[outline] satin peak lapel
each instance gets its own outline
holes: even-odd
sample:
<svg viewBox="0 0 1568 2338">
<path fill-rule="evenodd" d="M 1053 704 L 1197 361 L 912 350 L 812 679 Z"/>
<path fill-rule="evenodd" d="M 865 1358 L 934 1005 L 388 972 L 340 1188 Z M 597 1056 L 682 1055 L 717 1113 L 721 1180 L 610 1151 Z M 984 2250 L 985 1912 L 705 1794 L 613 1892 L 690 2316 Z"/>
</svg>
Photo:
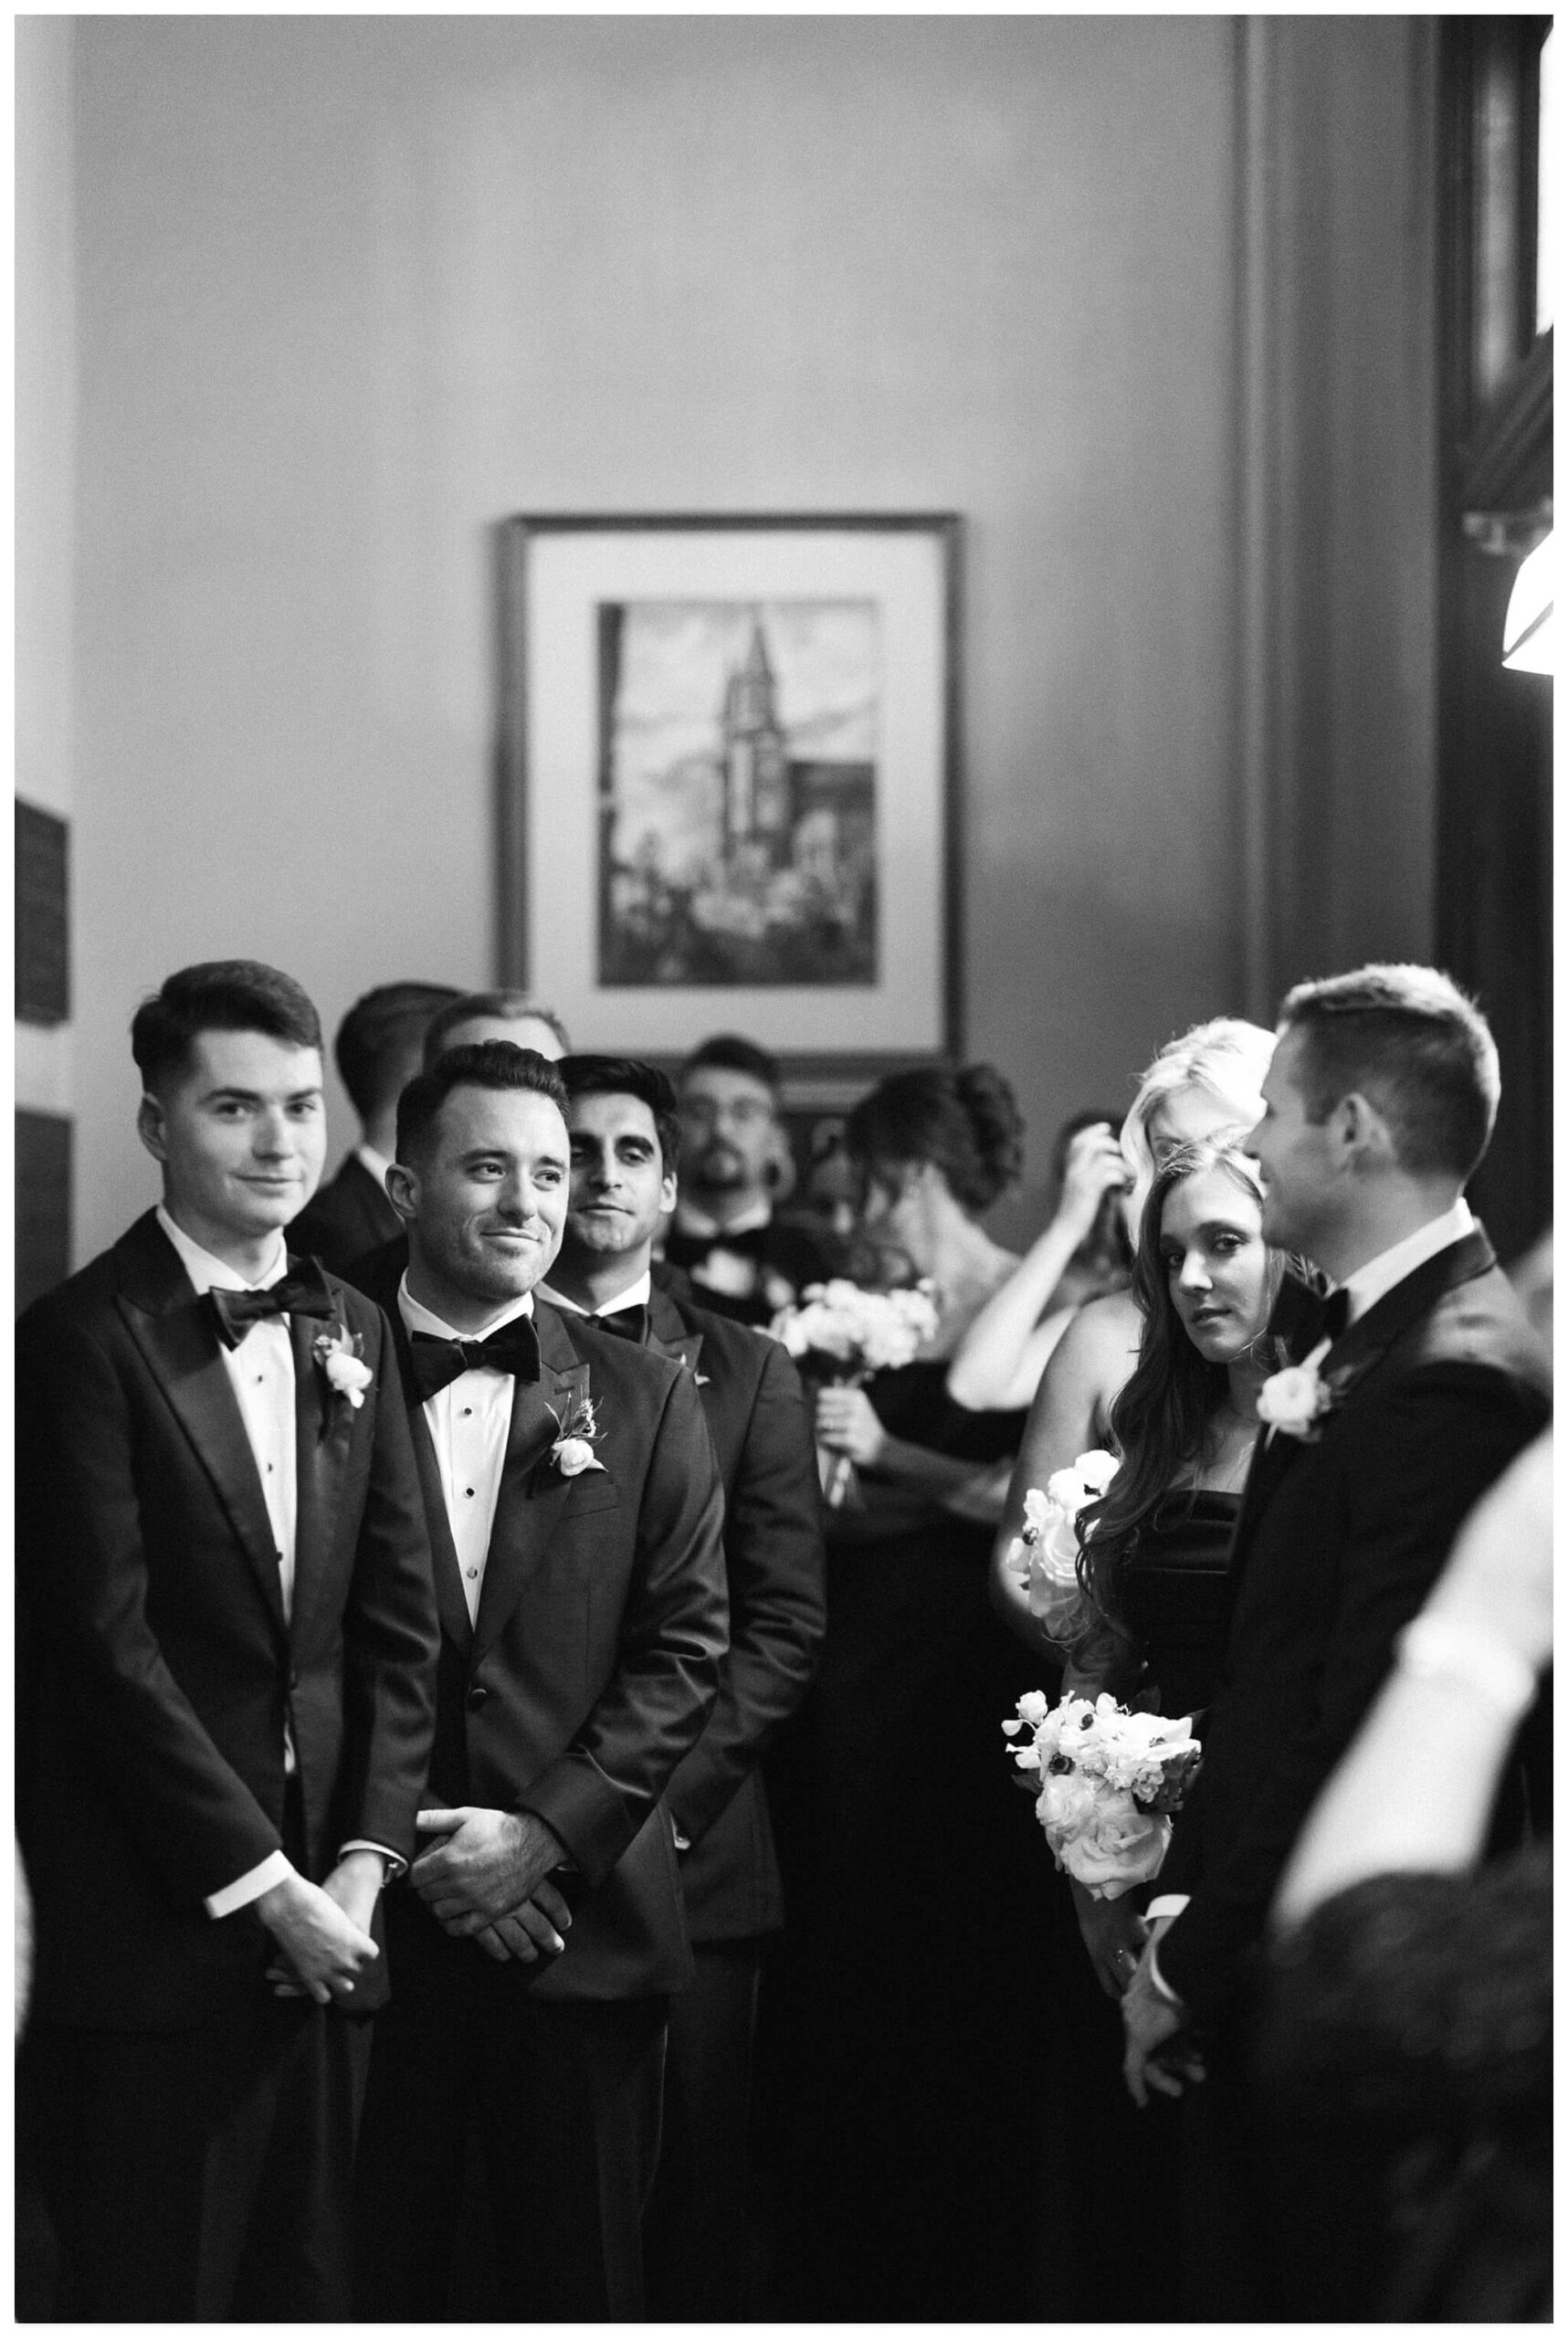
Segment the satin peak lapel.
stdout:
<svg viewBox="0 0 1568 2338">
<path fill-rule="evenodd" d="M 125 1322 L 184 1428 L 226 1513 L 255 1574 L 264 1601 L 279 1636 L 287 1632 L 277 1551 L 257 1468 L 210 1314 L 192 1288 L 174 1251 L 150 1215 L 126 1238 L 127 1269 L 119 1296 Z"/>
<path fill-rule="evenodd" d="M 548 1544 L 574 1482 L 549 1463 L 549 1452 L 589 1390 L 589 1367 L 562 1338 L 571 1363 L 550 1360 L 556 1343 L 549 1340 L 542 1309 L 538 1315 L 543 1353 L 540 1383 L 515 1383 L 508 1442 L 474 1631 L 474 1659 L 481 1658 L 505 1627 Z"/>
<path fill-rule="evenodd" d="M 700 1361 L 703 1342 L 702 1333 L 689 1332 L 676 1307 L 664 1293 L 656 1289 L 650 1308 L 647 1346 L 654 1352 L 669 1357 L 689 1366 L 699 1389 L 709 1385 L 706 1377 L 700 1373 Z"/>
</svg>

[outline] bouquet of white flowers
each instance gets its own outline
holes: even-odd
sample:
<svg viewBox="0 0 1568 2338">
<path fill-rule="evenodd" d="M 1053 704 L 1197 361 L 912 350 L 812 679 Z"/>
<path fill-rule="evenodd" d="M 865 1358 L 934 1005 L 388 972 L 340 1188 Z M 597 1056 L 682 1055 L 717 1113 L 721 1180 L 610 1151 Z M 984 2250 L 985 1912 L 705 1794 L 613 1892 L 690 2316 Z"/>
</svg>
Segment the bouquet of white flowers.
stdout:
<svg viewBox="0 0 1568 2338">
<path fill-rule="evenodd" d="M 1030 1743 L 1010 1749 L 1018 1771 L 1039 1776 L 1036 1812 L 1059 1868 L 1084 1884 L 1095 1898 L 1114 1899 L 1157 1874 L 1170 1840 L 1171 1815 L 1181 1807 L 1201 1759 L 1201 1747 L 1192 1737 L 1192 1716 L 1174 1718 L 1129 1711 L 1105 1693 L 1093 1701 L 1068 1694 L 1053 1708 L 1044 1692 L 1030 1692 L 1018 1701 L 1016 1718 L 1001 1724 L 1009 1739 L 1027 1729 Z"/>
<path fill-rule="evenodd" d="M 1081 1454 L 1072 1465 L 1051 1474 L 1044 1492 L 1031 1487 L 1025 1496 L 1025 1532 L 1010 1544 L 1005 1564 L 1028 1591 L 1028 1607 L 1049 1638 L 1070 1641 L 1083 1620 L 1083 1602 L 1077 1572 L 1080 1543 L 1077 1523 L 1080 1511 L 1101 1497 L 1120 1465 L 1114 1456 L 1099 1448 Z"/>
<path fill-rule="evenodd" d="M 908 1364 L 938 1330 L 938 1315 L 929 1285 L 884 1292 L 867 1290 L 844 1278 L 807 1287 L 800 1302 L 779 1311 L 770 1328 L 810 1379 L 824 1385 L 858 1386 L 874 1373 Z M 818 1456 L 824 1493 L 830 1507 L 838 1507 L 858 1498 L 856 1471 L 848 1456 L 821 1451 Z"/>
</svg>

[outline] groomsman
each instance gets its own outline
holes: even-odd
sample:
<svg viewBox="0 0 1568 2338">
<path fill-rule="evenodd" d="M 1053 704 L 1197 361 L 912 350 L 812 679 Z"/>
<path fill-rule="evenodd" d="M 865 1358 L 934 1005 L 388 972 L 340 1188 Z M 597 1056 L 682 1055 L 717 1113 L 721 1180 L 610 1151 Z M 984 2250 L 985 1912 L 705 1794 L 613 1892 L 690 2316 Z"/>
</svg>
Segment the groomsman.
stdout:
<svg viewBox="0 0 1568 2338">
<path fill-rule="evenodd" d="M 665 2085 L 665 2136 L 648 2229 L 649 2311 L 656 2318 L 697 2321 L 746 2320 L 750 2082 L 763 1947 L 783 1922 L 782 1890 L 759 1759 L 806 1691 L 825 1625 L 824 1557 L 814 1435 L 799 1378 L 783 1348 L 759 1332 L 697 1307 L 682 1277 L 664 1288 L 650 1262 L 654 1234 L 677 1200 L 679 1128 L 674 1088 L 664 1073 L 635 1060 L 581 1055 L 562 1063 L 571 1141 L 572 1197 L 562 1249 L 540 1297 L 689 1367 L 699 1391 L 723 1486 L 731 1643 L 716 1707 L 700 1740 L 677 1768 L 667 1789 L 697 1978 L 672 2001 Z"/>
<path fill-rule="evenodd" d="M 340 1026 L 333 1047 L 338 1071 L 362 1125 L 362 1141 L 345 1157 L 337 1173 L 309 1202 L 293 1227 L 294 1248 L 302 1255 L 318 1257 L 333 1272 L 400 1234 L 402 1225 L 385 1195 L 384 1181 L 393 1151 L 396 1101 L 403 1086 L 420 1069 L 425 1032 L 432 1016 L 461 995 L 450 985 L 404 981 L 373 989 L 356 1001 Z"/>
<path fill-rule="evenodd" d="M 19 1826 L 37 1924 L 35 1992 L 19 2077 L 22 2125 L 60 2247 L 59 2319 L 124 2321 L 341 2319 L 348 2311 L 347 2227 L 353 2126 L 369 2043 L 367 2012 L 385 1992 L 372 1924 L 384 1878 L 411 1857 L 432 1734 L 437 1627 L 422 1505 L 396 1364 L 376 1308 L 286 1252 L 284 1233 L 320 1176 L 324 1143 L 320 1024 L 300 986 L 268 966 L 236 960 L 174 974 L 134 1017 L 131 1043 L 144 1087 L 137 1127 L 162 1172 L 163 1197 L 112 1248 L 28 1311 L 18 1327 Z"/>
<path fill-rule="evenodd" d="M 504 2314 L 531 2320 L 639 2319 L 643 2310 L 641 2224 L 657 2154 L 668 2000 L 691 1978 L 670 1826 L 658 1799 L 700 1733 L 717 1692 L 727 1633 L 720 1488 L 691 1371 L 534 1301 L 535 1286 L 555 1259 L 569 1200 L 569 1147 L 560 1079 L 540 1055 L 492 1041 L 449 1050 L 403 1091 L 390 1189 L 408 1237 L 359 1270 L 392 1319 L 410 1400 L 443 1627 L 431 1807 L 420 1816 L 426 1849 L 388 1909 L 388 1955 L 396 1987 L 373 2063 L 356 2179 L 356 2306 L 362 2319 L 439 2320 L 447 2311 L 468 2128 L 476 2123 L 486 2164 Z"/>
<path fill-rule="evenodd" d="M 423 1061 L 426 1069 L 448 1048 L 500 1039 L 542 1055 L 547 1060 L 557 1061 L 570 1050 L 565 1026 L 551 1007 L 533 1001 L 526 992 L 504 988 L 458 995 L 434 1018 L 426 1035 Z"/>
<path fill-rule="evenodd" d="M 775 1216 L 773 1192 L 790 1166 L 788 1142 L 779 1118 L 780 1073 L 774 1058 L 763 1049 L 734 1035 L 719 1035 L 700 1045 L 683 1065 L 678 1085 L 686 1163 L 681 1195 L 665 1243 L 665 1257 L 700 1289 L 703 1303 L 717 1311 L 763 1328 L 808 1285 L 841 1269 L 837 1246 L 823 1227 Z"/>
<path fill-rule="evenodd" d="M 1312 1259 L 1332 1283 L 1317 1324 L 1300 1330 L 1304 1291 L 1287 1287 L 1301 1369 L 1269 1385 L 1233 1550 L 1233 1608 L 1223 1684 L 1204 1732 L 1204 1764 L 1148 1911 L 1155 1930 L 1123 2004 L 1130 2087 L 1179 2092 L 1196 2041 L 1209 2074 L 1193 2101 L 1193 2289 L 1184 2309 L 1194 2316 L 1352 2319 L 1375 2312 L 1379 2206 L 1350 2154 L 1319 2137 L 1272 2135 L 1251 2118 L 1238 2084 L 1242 1993 L 1285 1859 L 1313 1801 L 1376 1693 L 1468 1511 L 1547 1417 L 1547 1361 L 1462 1194 L 1490 1138 L 1500 1088 L 1496 1051 L 1483 1017 L 1444 975 L 1417 966 L 1373 966 L 1289 993 L 1249 1149 L 1264 1173 L 1266 1238 Z"/>
</svg>

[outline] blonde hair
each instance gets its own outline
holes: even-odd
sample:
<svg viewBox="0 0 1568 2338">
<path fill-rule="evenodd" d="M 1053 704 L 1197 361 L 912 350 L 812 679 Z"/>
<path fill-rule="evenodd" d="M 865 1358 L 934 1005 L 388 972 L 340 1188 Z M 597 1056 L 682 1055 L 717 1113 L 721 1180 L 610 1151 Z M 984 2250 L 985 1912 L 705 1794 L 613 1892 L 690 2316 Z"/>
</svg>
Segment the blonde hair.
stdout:
<svg viewBox="0 0 1568 2338">
<path fill-rule="evenodd" d="M 1148 1135 L 1148 1122 L 1167 1097 L 1188 1088 L 1202 1088 L 1225 1110 L 1227 1125 L 1245 1132 L 1263 1115 L 1261 1090 L 1275 1044 L 1275 1034 L 1240 1018 L 1218 1017 L 1197 1025 L 1163 1047 L 1145 1072 L 1120 1132 L 1121 1148 L 1136 1189 L 1147 1193 L 1158 1167 Z"/>
</svg>

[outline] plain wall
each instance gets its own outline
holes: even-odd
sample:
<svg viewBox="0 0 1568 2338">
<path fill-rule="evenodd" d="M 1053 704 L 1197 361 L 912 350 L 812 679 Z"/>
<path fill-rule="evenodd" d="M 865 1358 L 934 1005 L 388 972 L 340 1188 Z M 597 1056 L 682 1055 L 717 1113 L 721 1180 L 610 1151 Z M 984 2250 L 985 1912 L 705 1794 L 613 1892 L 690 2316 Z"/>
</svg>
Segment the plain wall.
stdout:
<svg viewBox="0 0 1568 2338">
<path fill-rule="evenodd" d="M 1152 1048 L 1194 1018 L 1245 1004 L 1237 732 L 1237 32 L 1221 18 L 84 18 L 77 21 L 79 343 L 78 860 L 81 1258 L 98 1249 L 154 1190 L 133 1135 L 128 1015 L 170 967 L 204 956 L 254 953 L 296 973 L 332 1026 L 358 990 L 405 974 L 477 984 L 492 974 L 494 619 L 488 529 L 510 511 L 957 510 L 966 521 L 963 673 L 966 1053 L 994 1058 L 1017 1081 L 1037 1181 L 1057 1122 L 1079 1104 L 1122 1101 Z M 1037 1185 L 1002 1226 L 1037 1223 Z M 334 1090 L 334 1151 L 353 1133 Z"/>
</svg>

